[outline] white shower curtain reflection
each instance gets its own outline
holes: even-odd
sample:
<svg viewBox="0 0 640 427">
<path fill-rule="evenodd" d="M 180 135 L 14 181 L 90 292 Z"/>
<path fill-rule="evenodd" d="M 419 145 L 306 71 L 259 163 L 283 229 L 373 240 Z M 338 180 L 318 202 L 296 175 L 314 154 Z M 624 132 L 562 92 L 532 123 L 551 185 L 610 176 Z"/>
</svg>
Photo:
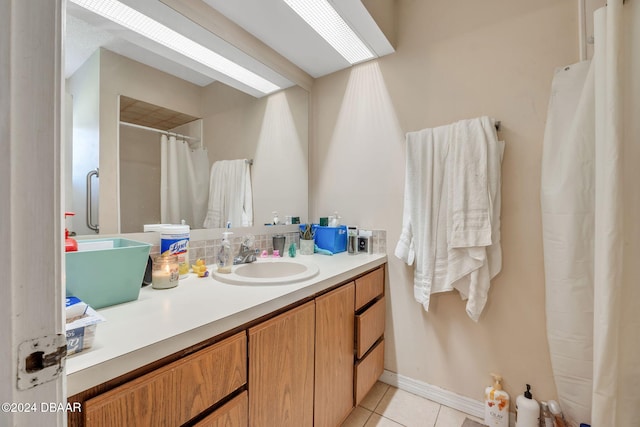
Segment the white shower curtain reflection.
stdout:
<svg viewBox="0 0 640 427">
<path fill-rule="evenodd" d="M 161 135 L 161 223 L 179 224 L 183 220 L 192 228 L 202 228 L 206 212 L 208 196 L 208 178 L 209 164 L 206 150 L 201 148 L 191 149 L 188 143 L 176 140 L 175 136 Z"/>
<path fill-rule="evenodd" d="M 253 225 L 253 201 L 251 175 L 248 159 L 237 159 L 235 160 L 221 160 L 214 163 L 211 169 L 209 187 L 208 207 L 204 223 L 204 228 L 245 227 Z"/>
<path fill-rule="evenodd" d="M 597 11 L 594 18 L 595 36 L 595 53 L 591 64 L 582 63 L 559 70 L 554 78 L 545 135 L 541 191 L 546 287 L 547 331 L 553 369 L 560 403 L 573 423 L 587 422 L 596 427 L 637 426 L 640 418 L 640 288 L 637 283 L 640 276 L 640 229 L 638 225 L 640 206 L 637 187 L 640 180 L 640 168 L 637 163 L 640 158 L 640 83 L 640 5 L 633 1 L 623 5 L 622 0 L 609 0 L 607 7 Z"/>
</svg>

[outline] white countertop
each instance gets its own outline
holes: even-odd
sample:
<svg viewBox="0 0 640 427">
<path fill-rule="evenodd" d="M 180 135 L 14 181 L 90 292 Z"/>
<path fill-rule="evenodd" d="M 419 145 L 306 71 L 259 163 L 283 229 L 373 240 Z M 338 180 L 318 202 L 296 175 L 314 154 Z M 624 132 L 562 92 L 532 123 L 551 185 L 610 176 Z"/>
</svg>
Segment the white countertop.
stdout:
<svg viewBox="0 0 640 427">
<path fill-rule="evenodd" d="M 95 340 L 92 347 L 69 357 L 66 362 L 67 386 L 67 396 L 73 395 L 239 326 L 340 283 L 386 262 L 386 254 L 366 254 L 350 255 L 342 253 L 331 256 L 320 255 L 304 256 L 300 255 L 292 260 L 315 263 L 319 268 L 319 273 L 315 277 L 298 283 L 279 285 L 248 285 L 226 284 L 210 278 L 198 278 L 193 274 L 179 282 L 178 286 L 172 289 L 158 290 L 149 287 L 142 288 L 138 300 L 98 310 L 107 321 L 97 325 Z M 269 258 L 257 262 L 274 262 Z M 286 255 L 282 260 L 290 260 Z M 210 271 L 216 267 L 208 266 Z"/>
</svg>

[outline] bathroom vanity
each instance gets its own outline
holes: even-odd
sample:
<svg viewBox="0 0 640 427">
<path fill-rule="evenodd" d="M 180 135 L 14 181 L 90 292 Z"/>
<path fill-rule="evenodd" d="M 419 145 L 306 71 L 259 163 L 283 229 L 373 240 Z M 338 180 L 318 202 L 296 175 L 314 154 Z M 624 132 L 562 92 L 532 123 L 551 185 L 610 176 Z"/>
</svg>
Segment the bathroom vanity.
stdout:
<svg viewBox="0 0 640 427">
<path fill-rule="evenodd" d="M 209 278 L 200 279 L 193 277 L 182 280 L 177 288 L 166 290 L 142 289 L 140 300 L 100 310 L 107 322 L 98 326 L 94 347 L 67 360 L 69 402 L 82 402 L 82 412 L 69 413 L 69 426 L 163 425 L 232 426 L 339 426 L 375 383 L 383 371 L 385 307 L 384 290 L 386 255 L 338 255 L 330 257 L 316 255 L 304 258 L 318 264 L 319 275 L 299 283 L 260 286 L 225 284 Z"/>
</svg>

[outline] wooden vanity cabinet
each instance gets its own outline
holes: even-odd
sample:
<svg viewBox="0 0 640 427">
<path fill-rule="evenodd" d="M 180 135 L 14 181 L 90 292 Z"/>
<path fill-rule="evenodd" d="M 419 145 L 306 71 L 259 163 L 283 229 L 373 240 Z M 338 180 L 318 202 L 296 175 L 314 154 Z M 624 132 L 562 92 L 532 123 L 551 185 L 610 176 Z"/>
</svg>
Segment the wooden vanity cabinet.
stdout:
<svg viewBox="0 0 640 427">
<path fill-rule="evenodd" d="M 69 426 L 179 426 L 184 425 L 202 427 L 338 427 L 361 401 L 382 374 L 384 359 L 384 333 L 385 317 L 384 278 L 385 264 L 326 292 L 320 293 L 296 304 L 286 311 L 269 315 L 262 321 L 255 320 L 241 327 L 242 331 L 219 341 L 216 337 L 182 352 L 185 356 L 176 354 L 118 378 L 69 398 L 69 402 L 82 402 L 82 413 L 69 415 Z"/>
</svg>

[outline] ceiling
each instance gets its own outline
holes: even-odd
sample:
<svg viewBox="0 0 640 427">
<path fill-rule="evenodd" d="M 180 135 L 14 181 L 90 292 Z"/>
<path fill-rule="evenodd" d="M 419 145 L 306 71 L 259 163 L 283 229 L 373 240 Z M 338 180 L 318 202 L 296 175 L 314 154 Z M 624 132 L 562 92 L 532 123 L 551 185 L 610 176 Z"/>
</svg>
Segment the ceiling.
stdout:
<svg viewBox="0 0 640 427">
<path fill-rule="evenodd" d="M 198 119 L 199 118 L 182 113 L 131 98 L 121 95 L 120 98 L 120 121 L 167 131 Z"/>
<path fill-rule="evenodd" d="M 91 13 L 68 1 L 65 47 L 65 77 L 70 77 L 98 48 L 102 47 L 200 86 L 205 86 L 217 80 L 257 97 L 264 95 L 218 72 L 208 69 L 202 65 L 103 18 Z M 351 66 L 281 0 L 203 0 L 208 7 L 217 11 L 310 75 L 316 78 Z M 122 2 L 271 81 L 283 88 L 293 86 L 293 82 L 256 59 L 157 0 L 119 0 Z M 393 49 L 365 8 L 359 0 L 329 0 L 343 17 L 378 57 L 392 53 Z M 187 4 L 195 0 L 176 0 L 175 2 Z"/>
<path fill-rule="evenodd" d="M 221 13 L 315 78 L 352 66 L 303 20 L 282 0 L 202 0 Z M 342 17 L 378 57 L 394 52 L 393 48 L 360 0 L 328 0 Z"/>
</svg>

